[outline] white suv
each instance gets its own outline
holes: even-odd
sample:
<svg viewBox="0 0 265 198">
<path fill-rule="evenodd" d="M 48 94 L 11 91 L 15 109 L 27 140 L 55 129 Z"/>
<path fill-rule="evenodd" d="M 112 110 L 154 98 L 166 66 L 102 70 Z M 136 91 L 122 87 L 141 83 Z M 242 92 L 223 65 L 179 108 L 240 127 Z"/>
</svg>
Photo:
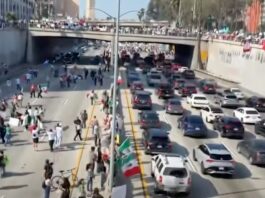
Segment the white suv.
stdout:
<svg viewBox="0 0 265 198">
<path fill-rule="evenodd" d="M 209 105 L 205 107 L 201 109 L 201 110 L 200 114 L 203 119 L 204 120 L 209 123 L 213 122 L 217 117 L 221 117 L 224 116 L 224 112 L 223 111 L 220 107 L 217 107 Z"/>
<path fill-rule="evenodd" d="M 155 179 L 155 183 L 154 192 L 157 193 L 162 192 L 166 192 L 170 194 L 175 194 L 180 193 L 189 194 L 191 187 L 191 176 L 190 172 L 187 167 L 186 160 L 183 156 L 172 154 L 160 154 L 152 157 L 151 166 L 151 174 Z"/>
</svg>

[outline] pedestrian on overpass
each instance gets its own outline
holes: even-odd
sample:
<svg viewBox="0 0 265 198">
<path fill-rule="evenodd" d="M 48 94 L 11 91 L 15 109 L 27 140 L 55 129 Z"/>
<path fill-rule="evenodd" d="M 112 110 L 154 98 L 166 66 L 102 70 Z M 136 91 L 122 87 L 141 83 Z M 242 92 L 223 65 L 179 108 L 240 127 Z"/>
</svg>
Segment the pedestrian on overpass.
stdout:
<svg viewBox="0 0 265 198">
<path fill-rule="evenodd" d="M 89 72 L 87 68 L 84 68 L 84 79 L 87 79 L 88 75 Z"/>
<path fill-rule="evenodd" d="M 93 79 L 94 79 L 94 86 L 97 86 L 98 75 L 96 73 Z"/>
<path fill-rule="evenodd" d="M 76 120 L 74 120 L 75 127 L 76 133 L 76 134 L 74 138 L 74 141 L 76 141 L 76 139 L 78 136 L 81 142 L 82 140 L 81 134 L 82 128 L 82 124 L 81 126 L 82 123 L 80 119 L 79 118 L 78 116 Z"/>
<path fill-rule="evenodd" d="M 23 93 L 21 92 L 19 92 L 18 96 L 17 94 L 18 107 L 23 107 Z"/>
<path fill-rule="evenodd" d="M 35 95 L 36 89 L 37 89 L 35 84 L 32 84 L 30 88 L 30 98 L 35 97 L 33 98 L 37 97 Z"/>
<path fill-rule="evenodd" d="M 20 78 L 16 78 L 16 87 L 18 91 L 21 91 L 21 82 Z"/>
<path fill-rule="evenodd" d="M 38 86 L 38 93 L 37 98 L 42 98 L 42 88 L 40 84 Z"/>
</svg>

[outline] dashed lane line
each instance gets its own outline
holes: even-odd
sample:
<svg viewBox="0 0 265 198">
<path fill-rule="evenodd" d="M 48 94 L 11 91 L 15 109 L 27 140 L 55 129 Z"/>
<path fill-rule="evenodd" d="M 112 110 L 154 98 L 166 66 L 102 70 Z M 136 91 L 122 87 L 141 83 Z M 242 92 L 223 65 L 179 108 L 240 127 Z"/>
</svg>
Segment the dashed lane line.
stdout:
<svg viewBox="0 0 265 198">
<path fill-rule="evenodd" d="M 144 178 L 144 169 L 140 154 L 140 150 L 137 145 L 136 140 L 136 131 L 133 124 L 134 117 L 133 116 L 131 105 L 129 103 L 128 95 L 126 90 L 124 91 L 127 105 L 127 107 L 129 115 L 130 122 L 132 133 L 132 135 L 134 143 L 136 154 L 137 160 L 139 164 L 140 168 L 141 171 L 140 176 L 142 187 L 144 193 L 144 197 L 147 198 L 149 198 L 150 197 L 147 189 L 147 184 Z"/>
</svg>

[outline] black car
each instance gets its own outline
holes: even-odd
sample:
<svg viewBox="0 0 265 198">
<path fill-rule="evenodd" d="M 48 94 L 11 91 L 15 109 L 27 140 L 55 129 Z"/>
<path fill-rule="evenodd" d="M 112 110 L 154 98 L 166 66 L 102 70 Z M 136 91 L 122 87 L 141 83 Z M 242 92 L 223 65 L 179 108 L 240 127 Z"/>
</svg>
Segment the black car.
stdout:
<svg viewBox="0 0 265 198">
<path fill-rule="evenodd" d="M 170 80 L 170 83 L 175 83 L 175 81 L 182 78 L 182 75 L 179 73 L 172 73 Z"/>
<path fill-rule="evenodd" d="M 157 87 L 155 92 L 159 99 L 160 98 L 170 98 L 174 97 L 174 90 L 172 86 L 168 83 L 162 83 Z"/>
<path fill-rule="evenodd" d="M 131 104 L 132 102 L 132 108 L 141 109 L 152 109 L 152 106 L 151 93 L 146 91 L 135 91 L 132 95 Z"/>
<path fill-rule="evenodd" d="M 140 76 L 137 74 L 138 75 L 130 74 L 127 76 L 127 86 L 130 87 L 133 82 L 137 81 L 141 81 Z"/>
<path fill-rule="evenodd" d="M 179 119 L 178 120 L 178 128 L 182 131 L 184 136 L 199 137 L 206 137 L 208 132 L 208 130 L 203 121 L 201 117 L 202 116 L 194 115 L 184 115 Z"/>
<path fill-rule="evenodd" d="M 240 121 L 240 120 L 234 117 L 222 116 L 224 117 L 217 117 L 213 122 L 213 129 L 219 131 L 222 137 L 227 137 L 240 138 L 240 139 L 244 138 L 244 132 L 245 132 L 243 124 Z"/>
<path fill-rule="evenodd" d="M 264 119 L 260 121 L 255 124 L 255 133 L 258 134 L 265 136 L 265 119 Z"/>
<path fill-rule="evenodd" d="M 153 111 L 141 111 L 143 112 L 139 112 L 138 117 L 138 121 L 140 125 L 140 128 L 159 128 L 161 127 L 161 123 L 159 117 L 157 113 Z"/>
<path fill-rule="evenodd" d="M 238 153 L 240 153 L 244 156 L 249 160 L 250 164 L 261 165 L 265 165 L 265 140 L 259 139 L 248 139 L 250 140 L 245 140 L 238 143 L 237 148 Z"/>
<path fill-rule="evenodd" d="M 252 107 L 256 109 L 260 112 L 265 112 L 265 98 L 261 97 L 251 96 L 253 97 L 251 97 L 247 99 L 246 100 L 246 106 L 248 107 Z"/>
<path fill-rule="evenodd" d="M 171 142 L 168 136 L 168 132 L 163 129 L 158 129 L 153 128 L 145 130 L 142 134 L 142 139 L 146 155 L 147 154 L 166 153 L 170 152 L 172 151 L 172 147 Z"/>
<path fill-rule="evenodd" d="M 193 70 L 185 70 L 182 74 L 185 79 L 195 79 L 195 74 Z"/>
</svg>

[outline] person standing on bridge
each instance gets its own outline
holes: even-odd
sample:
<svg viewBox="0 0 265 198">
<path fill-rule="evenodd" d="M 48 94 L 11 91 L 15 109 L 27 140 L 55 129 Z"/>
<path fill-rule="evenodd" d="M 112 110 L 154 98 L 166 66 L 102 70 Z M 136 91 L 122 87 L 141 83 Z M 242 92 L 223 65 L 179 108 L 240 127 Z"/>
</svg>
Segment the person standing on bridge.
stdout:
<svg viewBox="0 0 265 198">
<path fill-rule="evenodd" d="M 88 75 L 89 72 L 87 68 L 84 68 L 84 79 L 87 79 Z"/>
</svg>

